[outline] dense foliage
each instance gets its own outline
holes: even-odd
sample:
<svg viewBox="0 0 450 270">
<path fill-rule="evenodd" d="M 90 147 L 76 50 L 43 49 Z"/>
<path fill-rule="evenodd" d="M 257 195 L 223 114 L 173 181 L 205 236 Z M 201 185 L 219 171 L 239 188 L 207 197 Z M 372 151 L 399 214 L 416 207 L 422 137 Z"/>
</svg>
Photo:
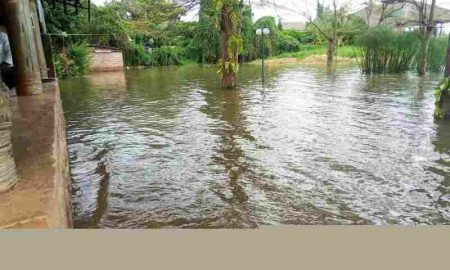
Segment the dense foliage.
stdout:
<svg viewBox="0 0 450 270">
<path fill-rule="evenodd" d="M 63 51 L 59 53 L 54 55 L 54 59 L 55 69 L 58 77 L 62 78 L 69 77 L 73 77 L 86 75 L 88 73 L 89 53 L 88 43 L 80 43 L 78 44 L 72 44 L 67 51 Z"/>
<path fill-rule="evenodd" d="M 216 0 L 200 0 L 199 22 L 184 22 L 179 20 L 184 11 L 172 3 L 161 0 L 141 0 L 137 1 L 126 0 L 122 1 L 113 1 L 103 6 L 97 7 L 93 5 L 91 23 L 83 12 L 76 14 L 72 12 L 65 14 L 59 4 L 56 9 L 46 5 L 46 18 L 48 26 L 48 32 L 53 34 L 54 47 L 57 54 L 58 64 L 64 63 L 64 57 L 59 57 L 64 49 L 83 42 L 92 45 L 98 45 L 116 47 L 124 50 L 125 64 L 131 66 L 178 65 L 184 62 L 196 62 L 206 64 L 215 64 L 219 62 L 220 56 L 220 32 L 219 13 Z M 271 30 L 271 35 L 265 40 L 266 56 L 273 56 L 285 53 L 299 51 L 302 44 L 314 44 L 318 42 L 313 33 L 308 33 L 292 30 L 281 31 L 280 23 L 272 17 L 263 17 L 254 23 L 252 8 L 244 4 L 242 12 L 241 48 L 239 54 L 239 62 L 251 61 L 261 56 L 261 38 L 255 35 L 256 28 L 267 27 Z M 65 71 L 59 74 L 73 74 L 74 72 Z"/>
<path fill-rule="evenodd" d="M 331 44 L 333 52 L 338 54 L 341 47 L 345 49 L 355 45 L 352 56 L 346 52 L 346 56 L 359 57 L 360 66 L 364 72 L 399 72 L 416 68 L 418 62 L 420 37 L 413 33 L 405 34 L 398 31 L 389 30 L 386 26 L 369 27 L 363 19 L 349 13 L 346 6 L 336 9 L 336 16 L 329 8 L 322 5 L 318 9 L 320 16 L 307 23 L 304 31 L 285 29 L 281 26 L 281 21 L 269 16 L 259 18 L 255 23 L 251 7 L 238 0 L 199 0 L 198 22 L 186 22 L 179 20 L 186 11 L 170 1 L 160 0 L 114 0 L 103 6 L 92 5 L 92 21 L 88 22 L 86 13 L 69 12 L 65 15 L 62 8 L 59 4 L 55 9 L 45 6 L 48 32 L 52 34 L 56 62 L 59 76 L 78 76 L 86 73 L 87 67 L 74 67 L 80 65 L 87 65 L 87 56 L 79 52 L 88 45 L 100 45 L 120 48 L 124 52 L 125 64 L 129 66 L 180 65 L 187 62 L 195 62 L 205 64 L 218 64 L 221 60 L 221 18 L 220 3 L 234 3 L 232 17 L 237 37 L 230 39 L 227 44 L 238 46 L 238 62 L 252 61 L 262 56 L 271 57 L 282 57 L 291 56 L 301 58 L 311 54 L 327 53 L 326 47 L 329 42 L 325 37 L 336 34 L 336 41 Z M 433 71 L 442 70 L 445 52 L 446 39 L 432 38 L 428 50 L 428 70 Z M 270 29 L 270 35 L 265 38 L 265 52 L 261 51 L 263 39 L 255 34 L 255 30 L 264 27 Z M 75 59 L 80 55 L 81 60 Z"/>
</svg>

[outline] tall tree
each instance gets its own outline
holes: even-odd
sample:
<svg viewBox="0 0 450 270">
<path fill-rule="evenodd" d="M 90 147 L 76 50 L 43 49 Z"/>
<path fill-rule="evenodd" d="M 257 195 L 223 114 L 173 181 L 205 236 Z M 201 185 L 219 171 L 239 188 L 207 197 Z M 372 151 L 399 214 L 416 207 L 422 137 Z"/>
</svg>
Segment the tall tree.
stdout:
<svg viewBox="0 0 450 270">
<path fill-rule="evenodd" d="M 317 9 L 316 13 L 317 11 L 317 16 L 315 17 L 320 18 L 321 18 L 324 12 L 324 7 L 323 2 L 320 2 L 320 0 L 317 0 L 317 8 L 315 9 Z"/>
<path fill-rule="evenodd" d="M 418 22 L 420 26 L 421 48 L 420 54 L 419 56 L 418 67 L 417 67 L 419 75 L 424 75 L 426 72 L 428 56 L 428 52 L 429 42 L 434 29 L 436 25 L 434 20 L 436 5 L 436 0 L 418 0 L 385 0 L 385 2 L 392 3 L 406 3 L 414 6 L 418 13 Z"/>
<path fill-rule="evenodd" d="M 272 0 L 274 6 L 280 9 L 283 9 L 299 15 L 307 19 L 309 23 L 317 32 L 321 36 L 327 41 L 327 69 L 331 69 L 333 64 L 334 55 L 338 40 L 338 35 L 351 25 L 350 6 L 350 1 L 339 4 L 337 0 L 330 0 L 329 5 L 325 7 L 325 1 L 320 4 L 324 7 L 320 17 L 314 17 L 308 9 L 310 3 L 306 0 L 299 1 L 295 0 L 291 0 L 287 4 L 281 5 Z"/>
<path fill-rule="evenodd" d="M 251 12 L 251 8 L 247 10 L 250 14 L 246 15 L 246 7 L 249 8 L 251 3 L 255 3 L 259 6 L 274 5 L 272 0 L 256 0 L 254 1 L 248 0 L 248 5 L 244 5 L 244 0 L 210 0 L 211 1 L 217 15 L 218 26 L 220 33 L 220 55 L 218 73 L 224 87 L 231 88 L 235 88 L 237 85 L 237 73 L 239 69 L 239 55 L 247 44 L 249 49 L 253 46 L 248 42 L 246 43 L 241 34 L 244 30 L 244 37 L 250 37 L 253 33 L 248 32 L 254 30 L 252 27 L 247 27 L 248 25 L 245 17 L 251 17 Z M 182 7 L 186 10 L 190 10 L 200 5 L 200 13 L 202 13 L 202 2 L 205 3 L 209 0 L 174 0 L 176 4 Z"/>
<path fill-rule="evenodd" d="M 365 19 L 368 25 L 373 25 L 372 21 L 372 17 L 376 15 L 376 26 L 380 25 L 388 19 L 393 17 L 398 11 L 404 8 L 405 3 L 394 3 L 388 0 L 382 0 L 378 1 L 374 0 L 370 0 L 362 4 L 365 6 L 364 12 L 365 10 Z"/>
<path fill-rule="evenodd" d="M 450 75 L 450 33 L 449 36 L 447 47 L 446 61 L 445 72 L 445 77 L 449 77 Z"/>
<path fill-rule="evenodd" d="M 237 73 L 239 69 L 238 56 L 243 47 L 243 43 L 241 35 L 243 4 L 243 0 L 215 0 L 216 7 L 219 12 L 220 38 L 221 57 L 219 63 L 218 74 L 224 87 L 229 88 L 235 88 L 237 85 Z"/>
</svg>

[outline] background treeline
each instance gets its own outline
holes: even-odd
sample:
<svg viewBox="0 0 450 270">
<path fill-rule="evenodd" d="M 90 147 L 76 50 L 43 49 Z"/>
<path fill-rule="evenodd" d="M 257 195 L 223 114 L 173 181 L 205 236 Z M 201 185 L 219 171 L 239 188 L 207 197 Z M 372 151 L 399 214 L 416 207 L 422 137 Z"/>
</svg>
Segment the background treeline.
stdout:
<svg viewBox="0 0 450 270">
<path fill-rule="evenodd" d="M 220 34 L 218 10 L 214 8 L 213 0 L 200 0 L 198 22 L 184 22 L 179 19 L 187 11 L 172 3 L 162 0 L 129 0 L 113 1 L 100 7 L 93 6 L 91 23 L 84 12 L 64 14 L 62 7 L 58 5 L 55 10 L 49 6 L 45 7 L 48 32 L 52 34 L 56 68 L 60 77 L 80 76 L 86 74 L 88 61 L 88 45 L 97 45 L 115 47 L 123 50 L 126 66 L 178 65 L 191 62 L 206 64 L 217 64 L 220 57 Z M 420 52 L 420 37 L 416 32 L 406 33 L 393 30 L 382 24 L 376 27 L 371 27 L 362 19 L 348 12 L 342 13 L 337 33 L 334 51 L 337 55 L 357 58 L 362 71 L 367 73 L 398 72 L 413 69 L 417 63 Z M 327 41 L 313 24 L 319 25 L 324 29 L 333 23 L 332 11 L 322 6 L 316 20 L 307 23 L 305 31 L 284 30 L 281 22 L 273 17 L 263 17 L 254 22 L 251 6 L 245 5 L 242 14 L 242 37 L 243 45 L 239 55 L 239 62 L 252 61 L 262 56 L 271 57 L 288 57 L 305 58 L 311 54 L 326 54 Z M 443 69 L 446 41 L 446 37 L 432 39 L 429 47 L 428 62 L 428 70 L 437 71 Z M 255 34 L 256 28 L 268 27 L 271 34 L 265 38 L 265 52 L 261 51 L 261 37 Z"/>
<path fill-rule="evenodd" d="M 186 11 L 174 4 L 161 0 L 124 0 L 111 2 L 102 7 L 93 6 L 91 22 L 88 22 L 87 15 L 81 12 L 64 14 L 62 6 L 51 7 L 46 5 L 46 17 L 48 32 L 52 34 L 56 67 L 59 75 L 63 77 L 82 75 L 87 69 L 78 66 L 88 62 L 88 45 L 95 45 L 115 47 L 123 50 L 126 66 L 178 65 L 191 62 L 206 64 L 216 64 L 220 56 L 220 34 L 217 10 L 213 8 L 213 0 L 201 0 L 198 18 L 198 22 L 184 22 L 179 19 Z M 239 55 L 239 61 L 244 62 L 251 61 L 261 57 L 261 37 L 255 34 L 256 28 L 267 27 L 272 31 L 265 39 L 265 57 L 281 55 L 285 53 L 295 53 L 302 50 L 313 51 L 323 46 L 323 41 L 314 31 L 306 32 L 301 32 L 293 30 L 283 30 L 281 24 L 273 17 L 264 17 L 254 22 L 251 6 L 245 5 L 243 12 L 242 34 L 243 48 Z M 345 44 L 352 42 L 353 38 L 349 37 L 344 39 Z M 151 47 L 151 52 L 145 49 Z"/>
</svg>

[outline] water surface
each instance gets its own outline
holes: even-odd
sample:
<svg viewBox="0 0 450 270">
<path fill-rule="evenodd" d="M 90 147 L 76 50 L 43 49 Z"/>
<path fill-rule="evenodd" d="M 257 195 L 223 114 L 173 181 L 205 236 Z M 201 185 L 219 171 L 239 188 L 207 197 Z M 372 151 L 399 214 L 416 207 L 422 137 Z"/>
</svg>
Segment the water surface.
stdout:
<svg viewBox="0 0 450 270">
<path fill-rule="evenodd" d="M 362 76 L 357 69 L 342 69 L 330 76 L 318 69 L 297 66 L 271 67 L 266 78 L 266 85 L 262 86 L 259 66 L 244 66 L 241 71 L 241 88 L 235 91 L 221 89 L 215 79 L 214 67 L 187 66 L 179 68 L 155 68 L 143 70 L 130 70 L 123 73 L 105 73 L 61 82 L 63 104 L 68 128 L 67 132 L 73 188 L 74 224 L 80 228 L 244 228 L 283 224 L 450 224 L 450 124 L 435 121 L 432 115 L 434 107 L 433 89 L 441 76 L 433 74 L 420 78 L 413 74 Z"/>
</svg>

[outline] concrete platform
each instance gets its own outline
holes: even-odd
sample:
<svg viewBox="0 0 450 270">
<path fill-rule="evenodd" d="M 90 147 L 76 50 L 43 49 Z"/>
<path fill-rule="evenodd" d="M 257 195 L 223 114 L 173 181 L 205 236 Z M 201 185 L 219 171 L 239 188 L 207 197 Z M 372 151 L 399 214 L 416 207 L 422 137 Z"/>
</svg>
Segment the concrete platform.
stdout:
<svg viewBox="0 0 450 270">
<path fill-rule="evenodd" d="M 17 167 L 19 181 L 13 189 L 0 195 L 0 228 L 23 229 L 68 228 L 72 227 L 72 217 L 70 183 L 66 138 L 65 123 L 57 82 L 48 82 L 44 84 L 44 95 L 12 97 L 10 102 L 13 115 L 12 119 L 13 125 L 12 135 L 13 151 Z"/>
</svg>

